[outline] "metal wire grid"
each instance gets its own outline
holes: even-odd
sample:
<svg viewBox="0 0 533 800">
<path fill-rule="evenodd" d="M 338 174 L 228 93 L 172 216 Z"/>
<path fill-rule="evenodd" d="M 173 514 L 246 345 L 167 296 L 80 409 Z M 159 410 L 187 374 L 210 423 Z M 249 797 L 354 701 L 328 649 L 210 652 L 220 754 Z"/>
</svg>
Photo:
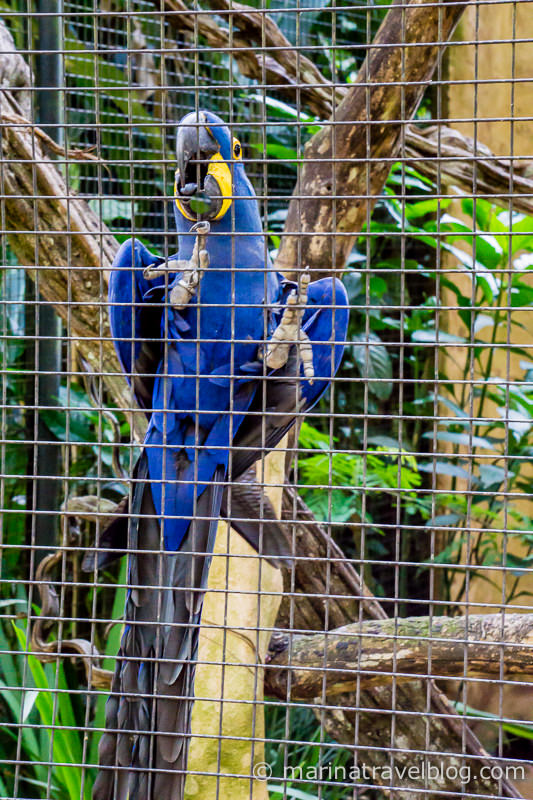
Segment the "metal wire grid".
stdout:
<svg viewBox="0 0 533 800">
<path fill-rule="evenodd" d="M 357 240 L 346 279 L 352 307 L 351 345 L 326 401 L 305 416 L 300 441 L 283 445 L 291 464 L 290 480 L 330 535 L 320 551 L 297 549 L 294 568 L 285 575 L 283 623 L 290 636 L 338 628 L 344 602 L 364 641 L 365 607 L 356 588 L 347 602 L 337 575 L 348 568 L 368 584 L 394 622 L 391 690 L 379 705 L 358 680 L 355 694 L 330 696 L 326 691 L 328 664 L 324 658 L 322 690 L 308 707 L 292 698 L 290 669 L 286 699 L 262 699 L 258 636 L 270 630 L 261 617 L 263 607 L 279 590 L 246 589 L 246 597 L 258 597 L 256 623 L 236 625 L 256 646 L 246 665 L 255 669 L 254 693 L 224 706 L 253 707 L 250 731 L 222 729 L 200 737 L 206 750 L 213 739 L 220 753 L 214 772 L 197 760 L 190 770 L 195 777 L 213 772 L 212 796 L 252 797 L 261 750 L 275 771 L 269 782 L 271 797 L 346 797 L 421 796 L 508 797 L 504 777 L 527 777 L 530 761 L 528 710 L 512 703 L 512 688 L 529 695 L 528 677 L 512 681 L 504 672 L 505 637 L 502 632 L 500 675 L 470 676 L 467 650 L 464 646 L 464 675 L 457 685 L 431 663 L 440 639 L 431 632 L 441 614 L 497 613 L 503 614 L 511 598 L 513 611 L 531 612 L 529 552 L 530 348 L 514 321 L 531 306 L 527 288 L 497 292 L 497 307 L 489 305 L 490 289 L 517 273 L 511 243 L 520 237 L 519 257 L 527 267 L 530 227 L 516 216 L 516 231 L 505 225 L 505 212 L 492 210 L 493 229 L 488 228 L 486 198 L 477 192 L 475 158 L 473 191 L 452 202 L 440 174 L 433 187 L 394 163 L 405 161 L 405 150 L 390 159 L 393 175 L 385 195 Z M 54 336 L 42 328 L 45 305 L 38 295 L 48 267 L 40 263 L 38 238 L 35 247 L 36 284 L 33 290 L 4 236 L 2 509 L 4 515 L 2 641 L 2 702 L 6 723 L 2 738 L 0 796 L 8 798 L 89 796 L 96 769 L 96 742 L 104 728 L 103 705 L 107 692 L 92 681 L 98 661 L 89 659 L 89 683 L 81 665 L 62 652 L 43 669 L 25 639 L 42 608 L 42 587 L 55 588 L 60 602 L 50 641 L 83 638 L 105 653 L 104 667 L 113 668 L 127 583 L 125 564 L 99 578 L 82 576 L 74 546 L 91 547 L 110 507 L 128 489 L 139 444 L 132 419 L 140 416 L 131 396 L 119 410 L 109 390 L 103 356 L 106 302 L 102 277 L 90 302 L 99 318 L 90 336 L 73 334 L 72 321 L 81 306 L 67 300 L 68 319 Z M 105 163 L 74 162 L 69 156 L 56 158 L 70 191 L 79 191 L 118 237 L 145 237 L 166 258 L 176 250 L 169 212 L 176 122 L 189 109 L 204 107 L 220 112 L 245 144 L 245 164 L 255 184 L 271 250 L 275 248 L 305 142 L 317 122 L 308 116 L 296 85 L 292 105 L 278 86 L 241 78 L 230 47 L 218 53 L 192 34 L 176 44 L 167 19 L 147 2 L 118 8 L 69 3 L 59 13 L 63 83 L 57 87 L 65 117 L 54 126 L 68 146 L 93 145 Z M 294 7 L 270 14 L 299 52 L 331 55 L 328 78 L 340 85 L 349 65 L 355 73 L 388 6 Z M 514 152 L 515 88 L 529 78 L 516 74 L 515 45 L 531 41 L 516 29 L 517 4 L 491 3 L 490 7 L 509 6 L 513 32 L 492 41 L 511 45 L 510 74 L 480 79 L 480 19 L 486 4 L 472 7 L 473 26 L 454 51 L 473 53 L 473 76 L 455 81 L 440 64 L 418 116 L 446 124 L 451 119 L 450 94 L 458 86 L 473 85 L 473 112 L 452 121 L 472 123 L 475 145 L 479 140 L 478 94 L 487 86 L 509 86 L 509 187 L 509 213 L 513 214 L 513 170 L 528 154 Z M 469 725 L 475 726 L 501 774 L 490 791 L 459 777 L 453 792 L 447 782 L 409 781 L 392 769 L 408 752 L 414 765 L 424 762 L 468 770 L 485 756 L 470 749 Z M 406 635 L 400 620 L 407 615 L 429 616 L 429 658 L 423 675 L 422 708 L 406 705 L 398 662 Z M 466 246 L 480 271 L 483 305 L 472 281 L 469 318 L 462 300 L 469 291 L 456 283 L 459 228 L 450 230 L 452 213 L 472 223 Z M 38 49 L 30 27 L 30 6 L 4 9 L 21 53 L 30 61 Z M 38 503 L 42 446 L 61 452 L 57 469 L 46 485 L 56 484 L 56 509 L 43 510 Z M 251 755 L 238 789 L 223 782 L 232 773 L 222 758 L 226 745 L 249 747 Z M 459 756 L 452 744 L 433 739 L 433 723 L 454 710 L 460 713 Z M 82 343 L 100 354 L 101 364 L 89 387 L 76 355 Z M 236 623 L 228 618 L 232 589 L 217 590 L 225 609 L 221 664 L 233 663 L 226 639 Z M 95 495 L 91 524 L 80 510 L 60 517 L 59 508 L 80 495 Z M 42 383 L 43 360 L 61 358 L 61 379 L 51 391 Z M 440 710 L 432 701 L 429 678 L 439 678 L 453 705 Z M 51 549 L 59 553 L 58 570 L 38 578 L 37 566 Z M 286 514 L 295 546 L 302 512 L 293 498 Z M 505 334 L 481 344 L 478 336 L 496 315 Z M 482 348 L 499 369 L 480 375 L 476 352 Z M 150 58 L 140 68 L 133 36 L 140 30 Z M 55 520 L 55 541 L 42 540 L 43 519 Z M 281 488 L 283 480 L 268 481 L 263 453 L 258 474 L 260 482 Z M 427 204 L 427 226 L 415 225 L 420 201 Z M 489 428 L 503 433 L 503 447 L 495 454 Z M 479 588 L 492 576 L 502 584 L 484 595 Z M 38 121 L 37 82 L 31 90 L 33 120 Z M 372 169 L 372 123 L 368 123 L 368 166 Z M 482 415 L 478 404 L 488 396 L 493 405 Z M 304 626 L 305 609 L 322 608 Z M 346 732 L 340 736 L 333 723 L 335 711 Z M 425 737 L 415 736 L 423 712 Z M 274 112 L 295 108 L 291 120 Z M 207 619 L 201 624 L 206 631 L 219 629 Z M 125 475 L 117 473 L 116 446 Z M 341 196 L 333 173 L 332 194 Z M 160 116 L 153 111 L 159 91 Z M 524 362 L 516 377 L 516 356 Z M 190 15 L 206 14 L 196 5 Z M 34 232 L 44 233 L 38 217 Z M 260 561 L 259 579 L 268 568 Z M 306 571 L 316 582 L 305 585 Z M 448 158 L 438 157 L 441 172 Z"/>
</svg>

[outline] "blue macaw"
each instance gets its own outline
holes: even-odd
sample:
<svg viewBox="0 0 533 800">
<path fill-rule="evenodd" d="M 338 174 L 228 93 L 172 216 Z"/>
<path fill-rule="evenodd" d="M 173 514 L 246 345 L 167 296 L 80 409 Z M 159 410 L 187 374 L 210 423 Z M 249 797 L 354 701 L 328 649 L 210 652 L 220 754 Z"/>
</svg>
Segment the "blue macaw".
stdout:
<svg viewBox="0 0 533 800">
<path fill-rule="evenodd" d="M 298 285 L 286 280 L 273 269 L 266 247 L 257 200 L 241 159 L 241 147 L 220 117 L 202 110 L 184 117 L 178 127 L 174 210 L 178 234 L 179 254 L 167 260 L 153 255 L 138 239 L 124 242 L 115 258 L 109 288 L 111 330 L 121 365 L 149 421 L 143 451 L 134 473 L 134 487 L 129 514 L 118 518 L 103 535 L 96 555 L 85 560 L 87 570 L 108 563 L 122 548 L 129 552 L 125 627 L 106 714 L 106 731 L 100 743 L 100 769 L 93 793 L 94 800 L 180 800 L 183 795 L 201 609 L 219 516 L 226 516 L 262 555 L 277 563 L 290 555 L 280 523 L 248 474 L 255 461 L 277 445 L 299 415 L 312 408 L 327 389 L 341 361 L 348 324 L 348 301 L 342 282 L 328 278 L 310 283 L 305 273 Z"/>
</svg>

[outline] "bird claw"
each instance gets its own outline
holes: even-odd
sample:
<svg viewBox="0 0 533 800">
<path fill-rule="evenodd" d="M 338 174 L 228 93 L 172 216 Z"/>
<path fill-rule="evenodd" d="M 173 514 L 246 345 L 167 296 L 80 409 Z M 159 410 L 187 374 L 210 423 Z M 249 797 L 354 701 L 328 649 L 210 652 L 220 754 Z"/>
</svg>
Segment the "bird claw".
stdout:
<svg viewBox="0 0 533 800">
<path fill-rule="evenodd" d="M 194 254 L 189 261 L 181 261 L 175 262 L 178 266 L 171 271 L 182 272 L 182 276 L 173 287 L 170 294 L 170 305 L 177 310 L 181 310 L 186 307 L 196 292 L 204 271 L 209 265 L 209 255 L 206 249 L 201 249 L 198 254 L 198 260 L 193 262 Z"/>
<path fill-rule="evenodd" d="M 288 298 L 281 320 L 267 344 L 265 360 L 267 367 L 274 369 L 279 369 L 287 363 L 291 346 L 295 343 L 298 348 L 305 376 L 309 383 L 313 383 L 314 373 L 312 345 L 307 335 L 300 325 L 308 298 L 308 288 L 310 281 L 309 267 L 299 275 L 298 289 L 292 290 Z"/>
<path fill-rule="evenodd" d="M 191 231 L 198 233 L 190 260 L 171 260 L 162 265 L 146 267 L 143 273 L 146 280 L 152 280 L 167 273 L 182 273 L 180 277 L 171 290 L 169 300 L 172 307 L 176 310 L 183 310 L 195 294 L 204 272 L 209 266 L 210 261 L 208 252 L 205 246 L 207 236 L 210 231 L 210 224 L 206 221 L 201 221 L 192 226 Z"/>
</svg>

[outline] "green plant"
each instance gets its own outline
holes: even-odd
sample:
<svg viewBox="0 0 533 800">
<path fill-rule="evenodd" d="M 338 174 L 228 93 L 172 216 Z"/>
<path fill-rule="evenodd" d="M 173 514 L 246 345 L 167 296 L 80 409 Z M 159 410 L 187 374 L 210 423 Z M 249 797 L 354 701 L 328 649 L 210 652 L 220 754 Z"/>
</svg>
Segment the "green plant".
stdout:
<svg viewBox="0 0 533 800">
<path fill-rule="evenodd" d="M 333 449 L 329 435 L 321 432 L 304 421 L 300 429 L 299 445 L 303 450 L 298 459 L 298 475 L 302 482 L 301 492 L 306 502 L 320 520 L 342 523 L 355 519 L 364 521 L 372 532 L 382 534 L 378 520 L 373 518 L 370 508 L 365 509 L 362 500 L 363 492 L 376 487 L 385 494 L 396 497 L 401 489 L 401 504 L 407 515 L 417 513 L 421 508 L 425 514 L 427 509 L 419 501 L 416 490 L 422 483 L 415 458 L 407 452 L 397 450 L 398 442 L 383 436 L 372 436 L 364 453 L 343 452 L 337 448 Z M 332 488 L 324 492 L 324 487 Z"/>
<path fill-rule="evenodd" d="M 528 273 L 533 265 L 533 219 L 499 210 L 485 200 L 464 198 L 460 204 L 465 219 L 458 219 L 446 211 L 417 227 L 428 245 L 446 250 L 457 263 L 457 269 L 447 274 L 428 273 L 454 301 L 463 331 L 436 330 L 436 313 L 427 326 L 410 331 L 412 342 L 439 347 L 439 395 L 429 394 L 416 398 L 415 403 L 421 413 L 437 404 L 441 410 L 435 429 L 425 431 L 420 435 L 431 442 L 434 456 L 419 468 L 449 479 L 449 492 L 439 497 L 439 513 L 426 524 L 446 529 L 448 542 L 436 558 L 437 562 L 449 565 L 445 575 L 447 591 L 451 592 L 453 573 L 467 555 L 470 576 L 493 582 L 488 567 L 506 567 L 509 571 L 506 602 L 528 593 L 519 582 L 533 563 L 533 542 L 530 532 L 531 520 L 519 507 L 520 494 L 532 494 L 533 480 L 523 468 L 533 454 L 531 435 L 533 427 L 533 387 L 528 350 L 514 343 L 513 331 L 523 327 L 517 312 L 533 304 L 533 287 Z M 508 354 L 521 357 L 522 378 L 501 379 L 495 356 L 502 345 Z M 522 556 L 509 552 L 509 537 L 518 538 L 522 546 Z M 463 570 L 463 579 L 456 588 L 454 600 L 463 598 L 467 577 Z M 466 540 L 464 531 L 472 528 Z"/>
<path fill-rule="evenodd" d="M 25 784 L 23 795 L 28 796 L 28 792 L 34 791 L 37 797 L 48 791 L 54 800 L 90 800 L 93 775 L 91 771 L 84 767 L 84 703 L 75 695 L 70 694 L 63 663 L 43 665 L 29 650 L 24 621 L 11 622 L 11 636 L 5 626 L 0 627 L 0 647 L 2 654 L 0 665 L 0 696 L 4 708 L 3 745 L 0 750 L 1 757 L 6 763 L 2 771 L 2 793 L 13 797 L 17 780 Z M 25 600 L 4 600 L 3 607 L 15 604 L 24 604 Z M 21 761 L 18 777 L 10 762 Z"/>
<path fill-rule="evenodd" d="M 285 708 L 268 704 L 266 708 L 266 724 L 269 735 L 265 748 L 265 759 L 272 769 L 272 773 L 268 787 L 270 800 L 318 800 L 318 795 L 312 784 L 314 774 L 321 785 L 320 796 L 323 800 L 346 800 L 353 795 L 353 786 L 343 786 L 343 775 L 348 775 L 355 760 L 351 751 L 335 743 L 324 738 L 316 717 L 310 707 L 296 706 L 288 712 Z M 279 740 L 286 742 L 280 746 Z"/>
<path fill-rule="evenodd" d="M 105 722 L 106 693 L 102 691 L 94 694 L 87 707 L 84 691 L 79 688 L 86 683 L 85 672 L 78 662 L 59 657 L 57 663 L 43 664 L 31 651 L 27 636 L 26 616 L 21 613 L 15 617 L 6 615 L 0 625 L 0 708 L 4 721 L 0 737 L 0 762 L 6 765 L 0 772 L 0 792 L 7 797 L 14 796 L 16 781 L 24 783 L 24 797 L 39 796 L 49 790 L 52 800 L 90 800 L 98 759 L 98 745 Z M 101 636 L 95 637 L 103 652 L 102 667 L 113 670 L 121 634 L 121 624 L 114 624 L 109 630 L 104 642 L 100 644 Z M 111 619 L 120 620 L 123 613 L 127 564 L 123 558 L 118 578 L 120 586 L 114 594 Z M 0 599 L 0 609 L 27 608 L 28 602 L 19 589 L 20 597 Z M 70 623 L 63 623 L 63 639 L 69 636 Z M 17 775 L 12 764 L 18 761 L 22 762 Z M 33 607 L 37 615 L 40 609 Z M 106 581 L 113 580 L 108 574 Z"/>
</svg>

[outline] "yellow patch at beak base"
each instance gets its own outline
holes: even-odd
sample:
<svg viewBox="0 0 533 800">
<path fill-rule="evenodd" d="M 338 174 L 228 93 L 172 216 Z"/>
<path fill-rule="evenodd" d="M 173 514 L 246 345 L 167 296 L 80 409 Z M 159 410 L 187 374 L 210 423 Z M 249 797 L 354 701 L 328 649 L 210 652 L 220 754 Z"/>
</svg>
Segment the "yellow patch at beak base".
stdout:
<svg viewBox="0 0 533 800">
<path fill-rule="evenodd" d="M 230 169 L 228 165 L 219 153 L 215 153 L 211 158 L 209 162 L 207 174 L 211 176 L 216 181 L 221 193 L 222 201 L 221 207 L 217 215 L 212 219 L 217 220 L 222 218 L 230 207 L 232 200 L 232 177 Z M 178 191 L 178 180 L 179 172 L 177 172 L 174 188 L 175 201 L 178 209 L 183 216 L 192 221 L 196 221 L 196 216 L 192 216 L 189 211 L 185 209 L 179 198 Z"/>
</svg>

